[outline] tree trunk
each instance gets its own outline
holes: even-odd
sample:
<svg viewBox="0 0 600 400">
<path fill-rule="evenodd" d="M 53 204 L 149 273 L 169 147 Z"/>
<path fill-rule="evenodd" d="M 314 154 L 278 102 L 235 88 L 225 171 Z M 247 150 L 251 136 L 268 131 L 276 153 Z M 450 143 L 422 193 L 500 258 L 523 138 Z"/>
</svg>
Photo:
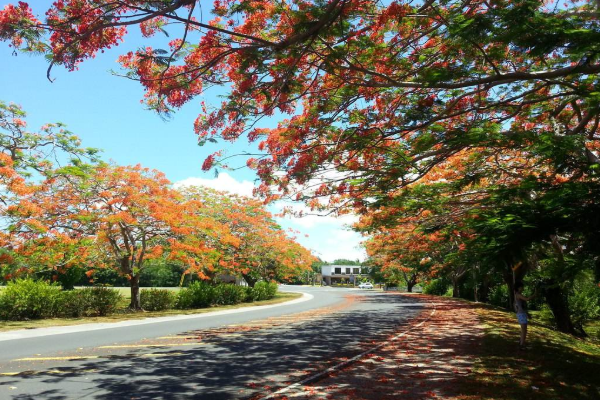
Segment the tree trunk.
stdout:
<svg viewBox="0 0 600 400">
<path fill-rule="evenodd" d="M 131 296 L 130 309 L 137 311 L 141 311 L 142 309 L 140 299 L 139 275 L 139 274 L 134 275 L 130 273 L 130 280 Z"/>
<path fill-rule="evenodd" d="M 452 297 L 456 298 L 460 297 L 460 290 L 459 279 L 457 278 L 452 278 L 452 284 L 453 290 Z"/>
<path fill-rule="evenodd" d="M 508 310 L 514 310 L 515 299 L 514 292 L 514 287 L 513 278 L 511 273 L 505 271 L 503 275 L 503 277 L 508 289 L 508 297 L 509 303 L 507 306 Z"/>
<path fill-rule="evenodd" d="M 413 273 L 409 278 L 405 271 L 402 272 L 406 283 L 407 288 L 407 292 L 412 293 L 413 287 L 416 285 L 417 281 L 417 274 L 415 274 Z"/>
<path fill-rule="evenodd" d="M 242 276 L 248 285 L 250 287 L 254 287 L 257 281 L 257 280 L 253 278 L 249 275 L 245 274 L 242 274 Z"/>
<path fill-rule="evenodd" d="M 482 277 L 481 282 L 481 286 L 478 292 L 479 294 L 479 300 L 482 302 L 486 302 L 489 300 L 490 284 L 490 278 L 489 274 L 486 274 Z"/>
<path fill-rule="evenodd" d="M 577 335 L 577 333 L 572 323 L 569 312 L 567 300 L 560 287 L 555 282 L 551 281 L 546 283 L 551 287 L 548 287 L 543 291 L 547 302 L 553 313 L 558 330 L 562 332 Z"/>
<path fill-rule="evenodd" d="M 510 310 L 514 310 L 515 299 L 514 296 L 515 283 L 522 282 L 525 276 L 529 266 L 525 257 L 525 261 L 516 261 L 519 257 L 512 257 L 504 262 L 506 267 L 504 270 L 503 275 L 504 280 L 507 285 L 508 289 L 509 300 L 508 309 Z M 514 264 L 514 270 L 512 269 Z"/>
<path fill-rule="evenodd" d="M 455 268 L 451 271 L 450 277 L 452 281 L 453 292 L 452 297 L 460 297 L 460 286 L 469 270 L 469 269 L 463 266 Z"/>
<path fill-rule="evenodd" d="M 475 302 L 479 302 L 479 290 L 478 273 L 479 266 L 477 266 L 473 268 L 473 292 L 474 300 Z"/>
<path fill-rule="evenodd" d="M 568 298 L 563 292 L 558 282 L 554 279 L 550 279 L 546 281 L 547 286 L 544 292 L 547 302 L 552 311 L 555 318 L 555 322 L 559 331 L 575 335 L 577 334 L 571 320 L 568 305 Z M 550 235 L 551 243 L 557 255 L 557 258 L 564 271 L 565 267 L 566 269 L 565 263 L 563 247 L 558 236 L 556 235 Z"/>
</svg>

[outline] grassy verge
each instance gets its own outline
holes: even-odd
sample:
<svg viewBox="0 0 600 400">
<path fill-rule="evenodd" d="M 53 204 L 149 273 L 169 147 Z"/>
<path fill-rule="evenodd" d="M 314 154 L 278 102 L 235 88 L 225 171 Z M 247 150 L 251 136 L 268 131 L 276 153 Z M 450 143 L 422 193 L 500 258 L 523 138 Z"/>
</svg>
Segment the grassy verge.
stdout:
<svg viewBox="0 0 600 400">
<path fill-rule="evenodd" d="M 208 308 L 183 310 L 171 310 L 151 312 L 132 312 L 125 308 L 121 309 L 118 313 L 103 317 L 69 318 L 57 318 L 36 320 L 20 321 L 0 321 L 0 332 L 21 329 L 31 329 L 56 326 L 62 326 L 104 322 L 114 322 L 155 317 L 196 314 L 240 308 L 281 303 L 301 297 L 301 293 L 278 292 L 273 299 L 248 303 L 242 303 L 235 305 L 210 307 Z M 129 299 L 123 301 L 123 308 L 129 304 Z"/>
<path fill-rule="evenodd" d="M 591 339 L 596 341 L 600 344 L 600 321 L 595 321 L 593 322 L 588 324 L 584 326 L 585 331 L 589 336 Z"/>
<path fill-rule="evenodd" d="M 463 399 L 600 399 L 600 344 L 592 338 L 584 340 L 573 337 L 536 324 L 530 324 L 528 337 L 529 349 L 524 351 L 518 349 L 519 326 L 516 322 L 514 314 L 485 305 L 477 305 L 477 311 L 486 327 L 482 347 L 475 356 L 477 360 L 473 369 L 473 373 L 461 380 L 465 387 L 461 389 Z M 598 325 L 591 325 L 594 334 Z"/>
</svg>

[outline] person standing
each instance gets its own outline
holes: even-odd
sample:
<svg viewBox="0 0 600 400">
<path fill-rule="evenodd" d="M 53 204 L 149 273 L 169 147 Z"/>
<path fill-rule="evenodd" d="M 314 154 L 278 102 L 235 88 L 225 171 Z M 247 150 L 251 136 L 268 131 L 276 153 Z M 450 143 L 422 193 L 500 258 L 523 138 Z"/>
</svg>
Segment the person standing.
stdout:
<svg viewBox="0 0 600 400">
<path fill-rule="evenodd" d="M 531 300 L 535 296 L 535 292 L 532 296 L 527 297 L 522 294 L 523 287 L 524 287 L 523 283 L 518 283 L 515 287 L 515 307 L 517 319 L 519 324 L 520 324 L 521 330 L 519 348 L 521 349 L 525 349 L 528 321 L 527 308 L 527 304 L 526 302 Z"/>
</svg>

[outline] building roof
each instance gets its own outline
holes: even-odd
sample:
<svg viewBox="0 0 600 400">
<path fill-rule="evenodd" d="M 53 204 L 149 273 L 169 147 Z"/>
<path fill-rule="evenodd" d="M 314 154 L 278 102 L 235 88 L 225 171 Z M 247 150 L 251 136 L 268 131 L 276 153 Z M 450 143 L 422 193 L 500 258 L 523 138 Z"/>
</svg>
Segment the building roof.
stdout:
<svg viewBox="0 0 600 400">
<path fill-rule="evenodd" d="M 347 265 L 331 264 L 327 264 L 322 266 L 335 267 L 364 267 L 361 265 Z"/>
</svg>

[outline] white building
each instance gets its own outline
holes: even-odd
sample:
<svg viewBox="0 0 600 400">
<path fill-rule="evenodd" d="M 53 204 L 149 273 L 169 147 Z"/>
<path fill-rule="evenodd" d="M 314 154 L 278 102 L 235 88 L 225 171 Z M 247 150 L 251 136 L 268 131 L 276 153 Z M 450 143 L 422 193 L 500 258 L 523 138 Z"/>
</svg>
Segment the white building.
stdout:
<svg viewBox="0 0 600 400">
<path fill-rule="evenodd" d="M 321 268 L 322 279 L 325 285 L 330 285 L 338 283 L 354 283 L 358 277 L 366 276 L 368 272 L 365 267 L 353 265 L 323 265 Z"/>
</svg>

